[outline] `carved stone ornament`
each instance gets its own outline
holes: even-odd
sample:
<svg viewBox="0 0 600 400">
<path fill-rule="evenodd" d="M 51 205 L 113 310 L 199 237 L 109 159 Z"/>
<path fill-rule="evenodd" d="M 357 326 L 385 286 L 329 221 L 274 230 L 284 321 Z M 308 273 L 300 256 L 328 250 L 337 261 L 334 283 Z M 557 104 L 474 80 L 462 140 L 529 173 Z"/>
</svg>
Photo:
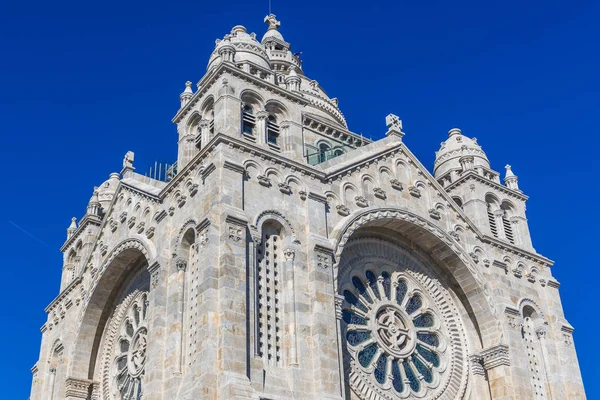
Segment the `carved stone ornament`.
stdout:
<svg viewBox="0 0 600 400">
<path fill-rule="evenodd" d="M 364 264 L 368 263 L 370 251 L 381 252 L 377 247 L 367 249 L 362 247 L 356 252 L 366 256 L 355 262 L 363 268 L 356 268 L 353 264 L 344 266 L 352 271 L 352 275 L 345 278 L 341 290 L 343 296 L 341 328 L 350 360 L 349 384 L 358 399 L 389 400 L 413 398 L 431 399 L 452 398 L 462 398 L 466 387 L 467 376 L 463 367 L 466 357 L 462 325 L 452 311 L 450 296 L 441 292 L 441 285 L 424 276 L 418 276 L 409 271 L 377 270 L 364 272 Z"/>
<path fill-rule="evenodd" d="M 189 185 L 188 189 L 190 197 L 193 197 L 196 193 L 197 195 L 199 185 L 196 183 L 192 183 L 194 184 Z"/>
<path fill-rule="evenodd" d="M 174 215 L 175 207 L 169 207 L 168 211 L 168 215 L 171 216 L 173 216 Z"/>
<path fill-rule="evenodd" d="M 429 211 L 429 215 L 432 219 L 439 220 L 441 219 L 441 215 L 439 211 L 435 209 L 430 209 Z"/>
<path fill-rule="evenodd" d="M 145 221 L 144 223 L 143 221 L 139 223 L 137 227 L 137 231 L 139 234 L 143 233 L 143 232 L 145 228 Z"/>
<path fill-rule="evenodd" d="M 523 270 L 522 266 L 519 265 L 512 270 L 512 271 L 515 277 L 520 278 L 523 276 Z"/>
<path fill-rule="evenodd" d="M 292 190 L 290 185 L 283 183 L 279 183 L 278 186 L 281 193 L 288 194 L 288 195 L 292 193 Z"/>
<path fill-rule="evenodd" d="M 129 219 L 128 223 L 128 227 L 131 228 L 134 226 L 135 226 L 136 221 L 136 217 L 134 216 L 133 216 Z"/>
<path fill-rule="evenodd" d="M 271 185 L 271 180 L 267 177 L 263 175 L 258 175 L 257 177 L 259 184 L 263 185 L 261 186 L 270 187 Z"/>
<path fill-rule="evenodd" d="M 403 190 L 403 184 L 397 179 L 392 179 L 391 178 L 390 183 L 393 189 L 401 191 Z"/>
<path fill-rule="evenodd" d="M 379 187 L 377 187 L 373 189 L 375 197 L 377 197 L 381 199 L 386 199 L 386 191 Z"/>
<path fill-rule="evenodd" d="M 146 231 L 146 235 L 149 239 L 153 237 L 155 233 L 155 227 L 151 227 Z"/>
<path fill-rule="evenodd" d="M 105 341 L 103 355 L 103 361 L 102 382 L 104 399 L 143 399 L 143 387 L 148 345 L 148 305 L 147 292 L 135 290 L 122 301 L 115 310 L 111 320 Z"/>
<path fill-rule="evenodd" d="M 229 236 L 228 235 L 229 240 L 231 240 L 235 242 L 239 242 L 242 240 L 243 234 L 243 229 L 241 226 L 230 224 L 228 228 Z"/>
<path fill-rule="evenodd" d="M 65 396 L 67 397 L 81 399 L 87 399 L 88 397 L 90 387 L 93 383 L 93 381 L 87 379 L 83 379 L 73 378 L 70 377 L 66 379 L 65 385 L 66 387 L 65 392 Z"/>
<path fill-rule="evenodd" d="M 113 233 L 117 230 L 118 226 L 118 222 L 112 219 L 111 219 L 109 223 L 111 232 L 113 232 Z"/>
<path fill-rule="evenodd" d="M 176 266 L 178 271 L 185 271 L 187 267 L 187 263 L 186 261 L 182 259 L 178 259 L 176 262 Z"/>
<path fill-rule="evenodd" d="M 186 202 L 187 198 L 185 195 L 181 195 L 177 197 L 177 201 L 178 207 L 182 207 Z"/>
<path fill-rule="evenodd" d="M 342 216 L 346 216 L 350 215 L 350 209 L 344 205 L 341 204 L 336 206 L 336 210 L 338 214 Z"/>
<path fill-rule="evenodd" d="M 474 252 L 469 253 L 470 256 L 477 265 L 479 262 L 479 256 Z"/>
<path fill-rule="evenodd" d="M 414 197 L 419 198 L 421 197 L 421 190 L 418 188 L 414 186 L 409 186 L 408 191 L 409 189 L 409 193 Z"/>
<path fill-rule="evenodd" d="M 356 196 L 355 199 L 356 205 L 360 207 L 367 207 L 368 205 L 368 203 L 366 199 L 362 196 Z"/>
<path fill-rule="evenodd" d="M 500 345 L 493 346 L 481 352 L 481 355 L 485 369 L 489 371 L 489 370 L 494 368 L 498 366 L 510 366 L 510 360 L 509 349 L 507 345 L 500 344 Z"/>
<path fill-rule="evenodd" d="M 331 256 L 327 254 L 318 252 L 316 254 L 316 264 L 318 268 L 323 269 L 327 269 L 331 267 Z"/>
<path fill-rule="evenodd" d="M 123 223 L 127 220 L 127 212 L 125 211 L 121 213 L 119 217 L 120 222 Z"/>
<path fill-rule="evenodd" d="M 491 263 L 489 259 L 485 259 L 484 258 L 483 263 L 486 268 L 490 268 L 489 267 Z"/>
<path fill-rule="evenodd" d="M 199 235 L 198 242 L 201 247 L 205 247 L 208 243 L 209 242 L 209 238 L 207 230 L 203 230 Z"/>
<path fill-rule="evenodd" d="M 454 231 L 452 231 L 451 233 L 450 231 L 450 236 L 451 236 L 458 242 L 460 242 L 460 236 L 458 232 Z"/>
<path fill-rule="evenodd" d="M 307 196 L 308 195 L 306 191 L 302 190 L 298 192 L 300 197 L 302 200 L 306 200 Z"/>
</svg>

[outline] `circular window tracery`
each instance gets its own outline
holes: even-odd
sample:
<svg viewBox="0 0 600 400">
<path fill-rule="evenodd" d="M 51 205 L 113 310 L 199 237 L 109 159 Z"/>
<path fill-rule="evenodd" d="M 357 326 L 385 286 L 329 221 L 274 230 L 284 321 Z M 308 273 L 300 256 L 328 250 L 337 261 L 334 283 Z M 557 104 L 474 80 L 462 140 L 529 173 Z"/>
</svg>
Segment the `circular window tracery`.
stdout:
<svg viewBox="0 0 600 400">
<path fill-rule="evenodd" d="M 131 294 L 124 298 L 114 311 L 105 345 L 105 355 L 106 365 L 104 375 L 104 399 L 120 399 L 137 400 L 142 398 L 143 380 L 147 358 L 148 338 L 148 300 L 146 291 L 134 290 Z"/>
<path fill-rule="evenodd" d="M 343 291 L 344 301 L 342 318 L 346 325 L 346 339 L 353 364 L 354 375 L 373 380 L 385 389 L 390 398 L 424 394 L 428 389 L 435 388 L 440 382 L 440 375 L 444 369 L 445 353 L 445 341 L 441 331 L 441 323 L 430 305 L 431 301 L 423 293 L 421 288 L 408 275 L 397 272 L 390 273 L 386 271 L 377 276 L 371 271 L 367 271 L 364 276 L 354 275 L 351 280 L 352 284 Z"/>
</svg>

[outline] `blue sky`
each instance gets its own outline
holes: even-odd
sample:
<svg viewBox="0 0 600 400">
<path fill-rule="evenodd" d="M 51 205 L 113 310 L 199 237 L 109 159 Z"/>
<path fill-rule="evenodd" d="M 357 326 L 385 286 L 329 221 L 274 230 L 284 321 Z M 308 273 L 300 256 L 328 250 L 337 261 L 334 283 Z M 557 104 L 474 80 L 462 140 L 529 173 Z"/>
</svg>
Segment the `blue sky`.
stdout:
<svg viewBox="0 0 600 400">
<path fill-rule="evenodd" d="M 595 311 L 600 274 L 594 252 L 598 243 L 597 183 L 598 121 L 600 102 L 599 2 L 546 0 L 516 1 L 347 2 L 342 0 L 291 2 L 273 0 L 273 11 L 282 22 L 281 31 L 294 50 L 303 52 L 305 74 L 319 81 L 331 97 L 338 97 L 351 129 L 377 139 L 385 133 L 385 115 L 393 112 L 403 118 L 406 144 L 431 169 L 435 152 L 451 127 L 460 127 L 465 135 L 477 137 L 497 171 L 509 162 L 520 179 L 520 186 L 529 197 L 528 214 L 534 245 L 540 253 L 556 261 L 552 271 L 559 281 L 566 316 L 575 329 L 575 339 L 589 399 L 600 398 L 600 377 L 596 354 L 599 323 Z M 109 1 L 100 2 L 5 2 L 0 17 L 0 153 L 4 178 L 0 200 L 0 246 L 4 279 L 0 280 L 0 301 L 5 305 L 0 340 L 3 344 L 0 383 L 6 399 L 27 399 L 31 380 L 30 369 L 38 358 L 41 326 L 45 321 L 44 307 L 58 294 L 61 265 L 61 248 L 71 216 L 81 217 L 94 188 L 120 167 L 125 151 L 135 150 L 137 171 L 146 171 L 155 160 L 172 161 L 176 158 L 176 128 L 170 121 L 178 107 L 185 80 L 199 81 L 216 40 L 240 23 L 260 35 L 267 29 L 262 20 L 268 11 L 268 1 L 189 2 Z"/>
</svg>

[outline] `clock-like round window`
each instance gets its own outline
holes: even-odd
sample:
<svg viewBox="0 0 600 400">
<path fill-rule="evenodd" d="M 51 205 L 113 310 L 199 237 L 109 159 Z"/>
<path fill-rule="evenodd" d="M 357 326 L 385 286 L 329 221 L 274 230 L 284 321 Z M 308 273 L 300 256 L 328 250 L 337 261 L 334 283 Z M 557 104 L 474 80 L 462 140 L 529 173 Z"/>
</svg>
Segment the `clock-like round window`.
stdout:
<svg viewBox="0 0 600 400">
<path fill-rule="evenodd" d="M 340 291 L 343 296 L 342 309 L 342 331 L 345 338 L 349 373 L 349 386 L 360 399 L 407 399 L 416 398 L 439 399 L 453 399 L 459 397 L 466 380 L 466 368 L 464 364 L 464 340 L 461 325 L 450 296 L 440 284 L 420 273 L 408 270 L 398 271 L 388 266 L 384 268 L 352 268 L 355 272 L 347 277 Z"/>
</svg>

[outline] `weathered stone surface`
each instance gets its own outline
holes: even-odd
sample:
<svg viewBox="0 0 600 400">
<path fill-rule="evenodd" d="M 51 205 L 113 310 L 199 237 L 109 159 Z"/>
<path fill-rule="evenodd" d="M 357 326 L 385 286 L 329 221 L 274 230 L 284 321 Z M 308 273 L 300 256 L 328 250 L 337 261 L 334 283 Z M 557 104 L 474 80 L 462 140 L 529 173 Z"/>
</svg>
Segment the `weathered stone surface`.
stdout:
<svg viewBox="0 0 600 400">
<path fill-rule="evenodd" d="M 534 251 L 527 226 L 524 196 L 509 165 L 503 185 L 477 141 L 452 128 L 437 155 L 432 176 L 403 143 L 402 121 L 390 113 L 386 138 L 373 142 L 349 131 L 336 99 L 330 99 L 316 82 L 303 75 L 300 62 L 278 31 L 279 21 L 268 16 L 269 29 L 260 43 L 240 25 L 219 41 L 195 93 L 189 81 L 181 95 L 181 107 L 174 119 L 179 136 L 177 168 L 169 170 L 166 179 L 153 179 L 135 173 L 133 152 L 126 153 L 122 169 L 93 191 L 84 219 L 68 227 L 60 294 L 47 308 L 48 319 L 42 328 L 41 356 L 33 368 L 31 399 L 114 399 L 143 393 L 143 399 L 390 399 L 411 398 L 502 399 L 585 399 L 570 325 L 564 317 L 551 261 Z"/>
</svg>

